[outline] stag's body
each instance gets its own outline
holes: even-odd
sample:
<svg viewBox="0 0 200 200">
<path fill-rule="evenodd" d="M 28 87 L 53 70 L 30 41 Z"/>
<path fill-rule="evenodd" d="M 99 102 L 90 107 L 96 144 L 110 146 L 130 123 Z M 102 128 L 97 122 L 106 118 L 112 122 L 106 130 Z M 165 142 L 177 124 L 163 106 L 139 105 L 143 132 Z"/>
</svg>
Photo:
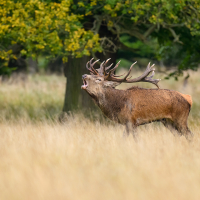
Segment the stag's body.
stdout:
<svg viewBox="0 0 200 200">
<path fill-rule="evenodd" d="M 191 106 L 187 100 L 178 92 L 164 89 L 148 89 L 133 87 L 127 90 L 120 90 L 108 87 L 103 89 L 99 95 L 93 97 L 94 100 L 104 114 L 106 116 L 110 119 L 119 123 L 125 125 L 131 124 L 134 130 L 137 126 L 157 121 L 161 121 L 166 127 L 176 129 L 179 133 L 184 134 L 189 134 L 189 130 L 187 126 L 187 120 Z"/>
<path fill-rule="evenodd" d="M 104 114 L 106 116 L 110 119 L 126 126 L 126 135 L 129 135 L 130 130 L 132 129 L 133 136 L 137 126 L 149 123 L 156 121 L 160 121 L 168 128 L 172 131 L 175 130 L 181 135 L 185 135 L 188 139 L 192 134 L 187 125 L 187 120 L 190 110 L 192 102 L 190 95 L 185 95 L 175 91 L 164 89 L 146 89 L 137 87 L 133 87 L 126 90 L 121 90 L 115 89 L 115 86 L 119 84 L 111 81 L 106 81 L 103 77 L 95 75 L 83 75 L 84 83 L 83 89 L 85 89 L 99 107 Z M 84 85 L 86 81 L 87 85 Z"/>
</svg>

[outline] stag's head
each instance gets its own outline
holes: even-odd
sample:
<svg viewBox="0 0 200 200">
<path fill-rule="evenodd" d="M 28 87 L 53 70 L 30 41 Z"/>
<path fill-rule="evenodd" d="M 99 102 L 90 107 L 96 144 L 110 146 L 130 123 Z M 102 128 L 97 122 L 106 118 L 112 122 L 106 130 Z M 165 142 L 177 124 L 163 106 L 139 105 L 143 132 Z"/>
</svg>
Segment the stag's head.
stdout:
<svg viewBox="0 0 200 200">
<path fill-rule="evenodd" d="M 87 62 L 86 67 L 90 72 L 90 75 L 85 74 L 82 77 L 84 85 L 80 87 L 85 90 L 91 95 L 95 95 L 95 96 L 102 92 L 102 90 L 108 87 L 114 88 L 118 85 L 124 82 L 124 83 L 143 82 L 149 82 L 154 84 L 159 88 L 157 84 L 160 80 L 161 79 L 152 79 L 154 75 L 154 70 L 156 70 L 152 67 L 155 65 L 150 66 L 150 62 L 148 65 L 144 73 L 140 76 L 136 78 L 132 79 L 129 77 L 131 70 L 133 66 L 136 62 L 132 64 L 127 74 L 120 75 L 118 76 L 114 74 L 114 73 L 116 69 L 119 65 L 120 61 L 111 69 L 110 69 L 113 64 L 107 67 L 107 64 L 110 59 L 105 60 L 107 61 L 102 62 L 99 69 L 95 69 L 94 66 L 99 60 L 96 60 L 96 61 L 92 63 L 93 59 L 93 57 L 91 60 Z M 148 77 L 148 76 L 152 71 L 152 75 Z M 122 76 L 125 75 L 123 78 L 117 78 Z"/>
</svg>

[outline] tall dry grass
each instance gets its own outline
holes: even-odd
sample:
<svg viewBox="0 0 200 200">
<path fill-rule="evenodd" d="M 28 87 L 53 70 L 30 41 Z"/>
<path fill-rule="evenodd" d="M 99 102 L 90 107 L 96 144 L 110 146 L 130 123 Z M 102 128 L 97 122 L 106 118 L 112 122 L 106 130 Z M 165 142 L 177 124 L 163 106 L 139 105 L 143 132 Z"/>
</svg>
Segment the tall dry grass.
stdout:
<svg viewBox="0 0 200 200">
<path fill-rule="evenodd" d="M 71 115 L 65 124 L 61 124 L 56 120 L 61 110 L 64 96 L 65 82 L 64 78 L 53 76 L 39 76 L 31 77 L 24 83 L 1 83 L 0 88 L 0 153 L 1 157 L 0 164 L 0 199 L 33 200 L 78 199 L 88 200 L 125 199 L 144 200 L 148 199 L 157 200 L 177 200 L 200 199 L 200 118 L 199 111 L 200 105 L 199 100 L 200 94 L 199 83 L 199 73 L 194 73 L 187 87 L 183 89 L 182 80 L 176 83 L 172 80 L 161 83 L 161 87 L 173 89 L 193 95 L 194 106 L 189 119 L 189 126 L 195 135 L 193 141 L 188 143 L 184 137 L 175 137 L 160 124 L 151 124 L 139 127 L 137 143 L 131 136 L 126 139 L 122 138 L 123 126 L 111 123 L 102 123 L 98 120 L 94 121 L 85 118 L 80 114 Z"/>
</svg>

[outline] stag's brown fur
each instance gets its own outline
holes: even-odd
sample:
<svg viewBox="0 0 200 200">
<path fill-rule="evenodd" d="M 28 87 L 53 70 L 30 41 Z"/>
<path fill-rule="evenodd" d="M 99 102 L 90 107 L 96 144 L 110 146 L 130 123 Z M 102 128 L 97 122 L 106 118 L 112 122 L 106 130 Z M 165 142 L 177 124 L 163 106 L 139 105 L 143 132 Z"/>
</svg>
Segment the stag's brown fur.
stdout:
<svg viewBox="0 0 200 200">
<path fill-rule="evenodd" d="M 138 126 L 156 121 L 159 121 L 163 123 L 165 127 L 169 128 L 171 131 L 175 130 L 181 135 L 185 135 L 187 139 L 191 138 L 192 134 L 187 125 L 187 121 L 190 110 L 192 104 L 192 100 L 190 95 L 182 94 L 176 91 L 165 89 L 146 89 L 137 87 L 133 87 L 126 90 L 119 90 L 114 88 L 122 82 L 137 82 L 142 81 L 149 82 L 154 84 L 158 87 L 157 82 L 158 84 L 159 79 L 152 79 L 153 75 L 148 77 L 149 72 L 150 73 L 155 71 L 149 63 L 146 70 L 140 77 L 133 79 L 127 78 L 128 74 L 125 78 L 118 79 L 111 73 L 106 71 L 105 65 L 108 60 L 104 64 L 101 65 L 100 69 L 95 70 L 93 66 L 95 62 L 92 64 L 91 59 L 90 63 L 91 67 L 87 67 L 91 73 L 91 75 L 83 75 L 84 86 L 83 84 L 82 88 L 90 95 L 101 110 L 107 117 L 121 124 L 126 125 L 126 135 L 130 135 L 129 134 L 131 128 L 134 136 L 134 131 Z"/>
</svg>

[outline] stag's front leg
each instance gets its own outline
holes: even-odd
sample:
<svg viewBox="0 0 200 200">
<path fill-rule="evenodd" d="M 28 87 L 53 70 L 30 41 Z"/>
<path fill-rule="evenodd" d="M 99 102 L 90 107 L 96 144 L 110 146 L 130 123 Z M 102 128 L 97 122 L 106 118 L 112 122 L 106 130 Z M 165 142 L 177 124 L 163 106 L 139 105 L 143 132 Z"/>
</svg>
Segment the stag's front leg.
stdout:
<svg viewBox="0 0 200 200">
<path fill-rule="evenodd" d="M 130 132 L 129 124 L 128 123 L 125 125 L 125 129 L 123 133 L 123 137 L 125 138 L 129 136 Z"/>
<path fill-rule="evenodd" d="M 123 134 L 124 137 L 128 137 L 131 132 L 133 136 L 136 141 L 136 132 L 137 126 L 134 124 L 130 122 L 127 122 L 125 128 L 125 130 Z"/>
</svg>

